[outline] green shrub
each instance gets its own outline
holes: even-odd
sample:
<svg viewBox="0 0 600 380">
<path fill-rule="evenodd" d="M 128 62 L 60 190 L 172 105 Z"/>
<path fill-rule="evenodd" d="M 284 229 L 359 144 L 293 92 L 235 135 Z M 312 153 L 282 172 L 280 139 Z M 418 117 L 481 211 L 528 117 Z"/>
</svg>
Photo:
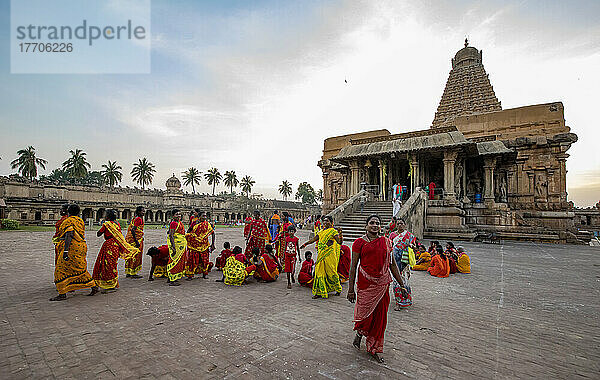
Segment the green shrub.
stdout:
<svg viewBox="0 0 600 380">
<path fill-rule="evenodd" d="M 15 220 L 7 219 L 4 219 L 0 220 L 0 227 L 1 229 L 10 230 L 15 230 L 19 229 L 19 222 Z"/>
<path fill-rule="evenodd" d="M 122 229 L 127 229 L 129 224 L 129 222 L 127 220 L 123 219 L 117 219 L 117 221 L 120 225 Z"/>
</svg>

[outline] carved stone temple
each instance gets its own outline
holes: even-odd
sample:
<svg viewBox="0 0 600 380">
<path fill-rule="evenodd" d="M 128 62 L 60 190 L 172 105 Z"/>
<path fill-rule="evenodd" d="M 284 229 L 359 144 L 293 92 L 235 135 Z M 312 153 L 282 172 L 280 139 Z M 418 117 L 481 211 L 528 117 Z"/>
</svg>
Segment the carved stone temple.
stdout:
<svg viewBox="0 0 600 380">
<path fill-rule="evenodd" d="M 577 241 L 572 205 L 567 200 L 566 181 L 568 150 L 577 139 L 565 122 L 563 104 L 558 102 L 503 109 L 495 94 L 483 64 L 482 52 L 465 42 L 465 47 L 459 50 L 451 61 L 452 67 L 441 99 L 430 128 L 413 132 L 394 134 L 384 129 L 327 138 L 324 142 L 323 156 L 318 165 L 322 170 L 324 185 L 323 213 L 328 213 L 364 188 L 380 200 L 391 200 L 391 186 L 398 182 L 406 188 L 405 200 L 419 187 L 424 189 L 433 182 L 431 199 L 427 200 L 424 237 L 475 239 L 478 235 L 493 233 L 503 238 L 563 242 Z"/>
</svg>

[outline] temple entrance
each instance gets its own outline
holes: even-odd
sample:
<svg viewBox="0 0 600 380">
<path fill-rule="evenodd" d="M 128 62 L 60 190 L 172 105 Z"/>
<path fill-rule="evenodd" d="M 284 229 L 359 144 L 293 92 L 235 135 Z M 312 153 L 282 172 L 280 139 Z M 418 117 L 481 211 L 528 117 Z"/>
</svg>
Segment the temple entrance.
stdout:
<svg viewBox="0 0 600 380">
<path fill-rule="evenodd" d="M 432 153 L 422 158 L 422 168 L 423 172 L 422 181 L 419 185 L 425 189 L 433 182 L 433 199 L 443 199 L 444 193 L 444 172 L 443 153 L 433 152 Z"/>
<path fill-rule="evenodd" d="M 388 176 L 390 189 L 387 190 L 391 192 L 391 187 L 395 184 L 399 183 L 402 187 L 403 194 L 402 195 L 402 201 L 404 201 L 410 197 L 411 188 L 410 167 L 408 160 L 398 160 L 394 161 L 390 164 Z M 392 200 L 392 194 L 390 192 L 387 199 Z"/>
</svg>

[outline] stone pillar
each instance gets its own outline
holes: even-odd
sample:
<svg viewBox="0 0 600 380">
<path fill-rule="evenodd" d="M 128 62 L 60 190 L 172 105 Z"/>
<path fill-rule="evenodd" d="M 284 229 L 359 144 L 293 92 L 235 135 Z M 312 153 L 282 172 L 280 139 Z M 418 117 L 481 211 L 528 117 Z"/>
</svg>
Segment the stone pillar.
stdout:
<svg viewBox="0 0 600 380">
<path fill-rule="evenodd" d="M 420 177 L 420 167 L 418 159 L 416 154 L 412 154 L 409 158 L 410 159 L 409 164 L 412 168 L 411 183 L 410 182 L 411 195 L 414 194 L 415 190 L 419 185 Z"/>
<path fill-rule="evenodd" d="M 330 174 L 326 171 L 324 169 L 322 173 L 323 181 L 323 205 L 326 206 L 331 203 L 331 193 L 330 184 L 328 180 L 328 175 Z"/>
<path fill-rule="evenodd" d="M 343 174 L 342 172 L 342 185 L 340 191 L 340 197 L 345 200 L 349 199 L 348 198 L 348 175 L 345 171 Z"/>
<path fill-rule="evenodd" d="M 559 162 L 558 179 L 559 183 L 558 187 L 558 191 L 560 194 L 560 198 L 561 202 L 567 202 L 566 179 L 567 170 L 566 169 L 566 159 L 570 156 L 567 154 L 563 154 L 557 157 Z"/>
<path fill-rule="evenodd" d="M 378 161 L 379 175 L 379 182 L 380 200 L 385 200 L 385 188 L 384 169 L 385 163 L 381 160 Z"/>
<path fill-rule="evenodd" d="M 355 160 L 350 163 L 351 176 L 351 180 L 350 193 L 348 194 L 348 198 L 358 193 L 360 185 L 359 180 L 359 170 L 358 161 Z"/>
<path fill-rule="evenodd" d="M 494 171 L 496 163 L 496 157 L 485 157 L 484 160 L 484 195 L 483 193 L 485 203 L 494 203 L 495 199 L 494 192 Z"/>
<path fill-rule="evenodd" d="M 452 201 L 456 200 L 454 189 L 454 174 L 455 163 L 458 153 L 459 152 L 453 151 L 445 151 L 443 160 L 444 166 L 444 189 L 445 195 L 444 199 Z"/>
</svg>

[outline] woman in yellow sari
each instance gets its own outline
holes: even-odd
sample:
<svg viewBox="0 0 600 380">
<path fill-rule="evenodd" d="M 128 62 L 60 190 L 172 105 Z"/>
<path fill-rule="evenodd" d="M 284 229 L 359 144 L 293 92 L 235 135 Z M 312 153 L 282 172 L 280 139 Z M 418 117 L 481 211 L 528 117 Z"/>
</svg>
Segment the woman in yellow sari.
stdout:
<svg viewBox="0 0 600 380">
<path fill-rule="evenodd" d="M 333 219 L 329 216 L 322 216 L 323 229 L 317 233 L 317 235 L 305 243 L 300 248 L 302 249 L 313 242 L 317 242 L 318 250 L 318 254 L 314 272 L 313 291 L 313 299 L 320 298 L 328 298 L 328 293 L 335 292 L 335 295 L 340 295 L 341 289 L 340 279 L 337 271 L 340 254 L 340 250 L 342 239 L 340 236 L 340 231 L 333 228 Z"/>
<path fill-rule="evenodd" d="M 169 258 L 167 266 L 168 282 L 170 286 L 178 286 L 181 284 L 176 281 L 184 276 L 185 265 L 187 258 L 187 243 L 184 226 L 181 220 L 181 212 L 175 208 L 173 211 L 173 220 L 170 224 L 167 241 L 169 248 Z"/>
<path fill-rule="evenodd" d="M 119 287 L 117 266 L 119 257 L 126 261 L 140 254 L 140 250 L 127 242 L 121 231 L 121 226 L 116 221 L 117 215 L 114 210 L 107 210 L 106 215 L 106 219 L 102 226 L 97 233 L 98 237 L 104 235 L 105 240 L 96 259 L 92 275 L 93 278 L 104 293 L 115 290 Z"/>
<path fill-rule="evenodd" d="M 50 299 L 50 301 L 61 301 L 67 299 L 66 294 L 71 291 L 88 288 L 93 289 L 89 295 L 95 295 L 98 291 L 98 287 L 87 270 L 87 245 L 85 239 L 85 222 L 78 216 L 80 212 L 80 207 L 74 203 L 68 206 L 68 217 L 61 223 L 56 239 L 56 248 L 58 252 L 62 252 L 58 256 L 55 268 L 54 281 L 59 295 Z"/>
</svg>

